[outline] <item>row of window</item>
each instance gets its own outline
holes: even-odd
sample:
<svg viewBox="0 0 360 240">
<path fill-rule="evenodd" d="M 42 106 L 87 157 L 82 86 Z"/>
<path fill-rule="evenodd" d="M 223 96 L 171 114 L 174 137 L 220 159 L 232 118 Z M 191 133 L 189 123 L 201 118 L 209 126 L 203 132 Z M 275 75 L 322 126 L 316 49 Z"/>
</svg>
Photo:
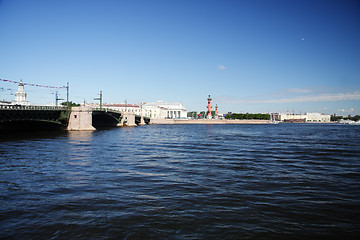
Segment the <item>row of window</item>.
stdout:
<svg viewBox="0 0 360 240">
<path fill-rule="evenodd" d="M 156 110 L 158 109 L 152 110 L 142 109 L 143 112 L 145 116 L 152 118 L 157 118 L 155 117 L 161 116 L 161 110 Z M 117 108 L 115 107 L 111 109 L 113 109 L 118 111 L 131 112 L 141 115 L 141 109 L 127 108 Z M 180 118 L 181 116 L 181 111 L 177 111 L 173 110 L 175 111 L 167 111 L 167 118 Z"/>
</svg>

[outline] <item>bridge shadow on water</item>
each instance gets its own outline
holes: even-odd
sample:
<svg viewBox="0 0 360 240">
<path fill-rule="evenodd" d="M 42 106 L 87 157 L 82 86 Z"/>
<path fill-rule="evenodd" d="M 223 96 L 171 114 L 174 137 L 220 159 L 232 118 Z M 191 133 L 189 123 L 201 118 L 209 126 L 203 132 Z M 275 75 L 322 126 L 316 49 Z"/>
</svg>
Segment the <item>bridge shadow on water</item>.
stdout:
<svg viewBox="0 0 360 240">
<path fill-rule="evenodd" d="M 12 141 L 34 139 L 54 139 L 63 136 L 67 136 L 68 132 L 63 130 L 55 129 L 51 130 L 45 129 L 47 130 L 31 131 L 21 131 L 1 132 L 0 135 L 0 142 L 5 141 Z"/>
<path fill-rule="evenodd" d="M 41 121 L 24 120 L 22 121 L 15 121 L 5 122 L 1 123 L 1 127 L 0 132 L 3 133 L 7 133 L 12 132 L 16 133 L 21 132 L 29 132 L 34 131 L 38 132 L 49 131 L 58 131 L 65 130 L 66 126 L 65 124 L 61 124 L 53 122 Z"/>
</svg>

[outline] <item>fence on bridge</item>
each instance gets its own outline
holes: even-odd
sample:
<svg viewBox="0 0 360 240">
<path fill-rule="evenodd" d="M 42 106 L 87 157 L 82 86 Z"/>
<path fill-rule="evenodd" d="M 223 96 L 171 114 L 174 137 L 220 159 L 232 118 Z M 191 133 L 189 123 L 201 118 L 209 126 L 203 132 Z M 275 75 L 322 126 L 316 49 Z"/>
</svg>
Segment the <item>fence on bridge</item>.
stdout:
<svg viewBox="0 0 360 240">
<path fill-rule="evenodd" d="M 32 105 L 28 106 L 20 105 L 0 105 L 0 109 L 3 110 L 67 110 L 67 107 L 61 106 L 40 106 Z"/>
</svg>

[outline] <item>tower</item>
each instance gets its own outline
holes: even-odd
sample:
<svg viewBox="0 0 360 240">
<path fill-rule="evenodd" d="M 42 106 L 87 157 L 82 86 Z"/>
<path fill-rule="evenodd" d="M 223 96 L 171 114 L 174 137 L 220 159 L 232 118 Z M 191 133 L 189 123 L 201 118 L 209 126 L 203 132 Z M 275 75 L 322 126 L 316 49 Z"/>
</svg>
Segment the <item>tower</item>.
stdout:
<svg viewBox="0 0 360 240">
<path fill-rule="evenodd" d="M 216 103 L 215 112 L 215 118 L 218 119 L 218 107 Z"/>
<path fill-rule="evenodd" d="M 23 105 L 30 105 L 30 103 L 26 101 L 27 95 L 27 94 L 24 90 L 24 83 L 23 85 L 22 80 L 20 80 L 20 82 L 18 86 L 18 90 L 15 94 L 15 101 L 13 102 L 14 104 Z"/>
<path fill-rule="evenodd" d="M 210 98 L 210 94 L 207 100 L 208 100 L 208 114 L 207 118 L 210 119 L 211 119 L 212 115 L 211 114 L 211 100 L 213 99 Z"/>
</svg>

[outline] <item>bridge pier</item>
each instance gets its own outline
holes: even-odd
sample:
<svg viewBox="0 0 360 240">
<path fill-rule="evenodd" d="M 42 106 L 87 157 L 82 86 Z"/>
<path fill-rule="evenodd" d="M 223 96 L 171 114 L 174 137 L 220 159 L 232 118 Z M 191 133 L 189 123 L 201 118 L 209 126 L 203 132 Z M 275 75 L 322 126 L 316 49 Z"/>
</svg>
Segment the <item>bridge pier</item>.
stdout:
<svg viewBox="0 0 360 240">
<path fill-rule="evenodd" d="M 135 114 L 131 112 L 123 112 L 123 116 L 121 121 L 120 126 L 131 126 L 129 127 L 137 126 L 135 120 Z"/>
<path fill-rule="evenodd" d="M 67 130 L 72 131 L 89 131 L 96 130 L 92 125 L 92 108 L 90 107 L 85 107 L 81 106 L 83 107 L 72 107 L 69 119 Z"/>
<path fill-rule="evenodd" d="M 144 118 L 145 117 L 141 116 L 139 125 L 146 125 L 145 120 L 144 122 Z"/>
</svg>

